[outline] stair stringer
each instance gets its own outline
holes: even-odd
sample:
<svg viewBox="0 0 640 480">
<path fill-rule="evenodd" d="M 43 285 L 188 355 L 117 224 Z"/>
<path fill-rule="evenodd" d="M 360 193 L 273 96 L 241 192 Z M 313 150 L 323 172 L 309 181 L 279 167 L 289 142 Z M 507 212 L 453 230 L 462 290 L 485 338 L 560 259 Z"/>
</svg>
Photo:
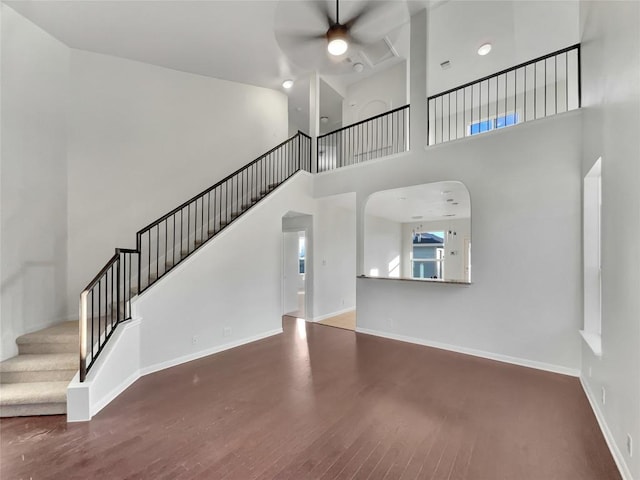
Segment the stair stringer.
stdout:
<svg viewBox="0 0 640 480">
<path fill-rule="evenodd" d="M 89 420 L 142 376 L 282 332 L 281 320 L 282 216 L 290 210 L 313 213 L 315 206 L 313 195 L 313 175 L 300 171 L 169 272 L 162 281 L 132 300 L 132 319 L 120 325 L 83 382 L 76 375 L 70 384 L 67 393 L 67 421 L 72 422 Z"/>
</svg>

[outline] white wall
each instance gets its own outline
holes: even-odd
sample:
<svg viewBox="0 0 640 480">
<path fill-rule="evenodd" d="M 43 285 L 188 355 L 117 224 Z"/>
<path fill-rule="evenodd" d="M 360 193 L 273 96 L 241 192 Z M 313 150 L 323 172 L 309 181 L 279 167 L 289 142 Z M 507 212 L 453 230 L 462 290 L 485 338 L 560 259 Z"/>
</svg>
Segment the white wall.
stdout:
<svg viewBox="0 0 640 480">
<path fill-rule="evenodd" d="M 355 197 L 354 193 L 339 197 L 319 199 L 316 205 L 316 212 L 314 216 L 313 264 L 314 268 L 314 306 L 312 318 L 316 321 L 341 312 L 355 308 L 356 246 Z"/>
<path fill-rule="evenodd" d="M 592 2 L 581 2 L 583 88 L 583 154 L 582 175 L 586 174 L 597 159 L 601 156 L 602 195 L 602 357 L 596 357 L 586 343 L 582 347 L 582 378 L 600 419 L 604 424 L 618 461 L 627 478 L 640 478 L 640 309 L 638 287 L 640 283 L 640 222 L 640 144 L 637 139 L 640 125 L 640 2 Z M 632 434 L 634 446 L 633 456 L 628 455 L 626 445 L 626 434 Z M 606 388 L 606 405 L 601 402 L 601 390 Z"/>
<path fill-rule="evenodd" d="M 347 89 L 347 94 L 343 101 L 342 124 L 345 126 L 384 112 L 407 104 L 407 63 L 403 61 L 372 76 L 350 85 Z"/>
<path fill-rule="evenodd" d="M 581 233 L 580 196 L 581 116 L 576 111 L 407 154 L 345 168 L 340 173 L 320 173 L 316 179 L 316 196 L 330 195 L 356 188 L 358 211 L 362 213 L 364 198 L 376 191 L 446 180 L 463 181 L 470 193 L 472 208 L 473 273 L 471 286 L 436 284 L 398 280 L 357 279 L 358 326 L 386 334 L 449 345 L 511 358 L 575 374 L 580 366 L 580 336 L 582 306 L 581 283 Z M 548 248 L 540 248 L 540 232 L 553 238 Z M 363 218 L 358 217 L 358 229 L 363 228 Z"/>
<path fill-rule="evenodd" d="M 281 142 L 287 135 L 287 98 L 281 92 L 190 74 L 119 58 L 72 49 L 69 145 L 69 240 L 68 313 L 74 315 L 79 293 L 112 254 L 115 247 L 134 247 L 136 231 Z"/>
<path fill-rule="evenodd" d="M 388 277 L 401 277 L 402 253 L 402 224 L 385 219 L 372 215 L 366 215 L 365 220 L 364 271 L 365 275 L 369 276 Z"/>
<path fill-rule="evenodd" d="M 282 217 L 292 206 L 310 213 L 314 206 L 310 195 L 312 179 L 308 174 L 299 173 L 296 177 L 276 190 L 270 197 L 259 204 L 192 256 L 140 297 L 136 304 L 137 315 L 142 318 L 140 363 L 143 373 L 151 371 L 210 353 L 228 344 L 242 343 L 258 337 L 281 331 Z M 255 245 L 256 232 L 260 233 L 259 249 Z"/>
<path fill-rule="evenodd" d="M 419 222 L 402 224 L 403 257 L 403 267 L 402 269 L 404 277 L 411 278 L 413 273 L 412 266 L 411 255 L 413 248 L 413 230 L 418 229 L 423 232 L 428 232 L 441 231 L 445 233 L 445 247 L 444 278 L 448 280 L 466 280 L 464 258 L 465 260 L 465 254 L 464 250 L 465 238 L 470 238 L 471 234 L 471 223 L 470 219 L 456 219 L 451 220 Z M 454 235 L 447 235 L 449 231 L 457 233 Z"/>
<path fill-rule="evenodd" d="M 66 133 L 69 56 L 68 48 L 3 3 L 1 9 L 2 52 L 1 155 L 1 246 L 0 257 L 1 285 L 0 329 L 2 338 L 0 357 L 4 359 L 17 354 L 15 340 L 19 335 L 42 328 L 62 319 L 65 313 L 67 262 L 67 208 L 66 203 L 67 169 Z"/>
</svg>

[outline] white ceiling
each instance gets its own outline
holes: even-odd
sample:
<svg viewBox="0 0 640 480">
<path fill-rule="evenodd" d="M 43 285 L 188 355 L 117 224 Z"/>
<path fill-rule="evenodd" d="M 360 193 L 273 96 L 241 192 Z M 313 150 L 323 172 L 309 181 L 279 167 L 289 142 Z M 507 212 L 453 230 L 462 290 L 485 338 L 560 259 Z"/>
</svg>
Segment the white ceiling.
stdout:
<svg viewBox="0 0 640 480">
<path fill-rule="evenodd" d="M 579 42 L 579 2 L 575 0 L 539 0 L 535 1 L 501 0 L 459 1 L 455 0 L 440 4 L 430 10 L 428 36 L 429 47 L 428 56 L 428 94 L 433 95 L 563 48 Z M 491 53 L 483 58 L 477 54 L 478 47 L 489 41 L 493 46 Z M 451 61 L 451 68 L 444 70 L 439 65 L 446 60 Z"/>
<path fill-rule="evenodd" d="M 295 94 L 315 68 L 340 94 L 350 84 L 389 66 L 385 61 L 373 69 L 368 66 L 362 74 L 354 74 L 349 61 L 336 64 L 328 60 L 323 41 L 301 45 L 286 40 L 286 34 L 293 32 L 323 33 L 325 27 L 313 8 L 313 0 L 158 0 L 152 1 L 124 0 L 4 0 L 7 4 L 70 47 L 126 58 L 187 72 L 280 90 L 282 81 L 289 78 L 299 81 L 299 87 L 290 93 L 292 107 L 308 110 L 308 96 Z M 386 35 L 402 59 L 409 56 L 408 33 L 410 14 L 422 8 L 429 7 L 428 91 L 432 94 L 578 42 L 578 0 L 509 0 L 497 1 L 475 0 L 371 0 L 376 7 L 352 32 L 365 41 L 381 40 Z M 341 19 L 347 18 L 368 0 L 340 0 Z M 480 58 L 476 53 L 477 47 L 487 40 L 495 46 L 490 55 Z M 352 61 L 361 57 L 357 47 L 345 56 Z M 448 59 L 453 67 L 443 71 L 438 64 Z M 334 2 L 327 0 L 332 11 Z"/>
<path fill-rule="evenodd" d="M 375 216 L 399 223 L 410 223 L 470 218 L 471 214 L 470 195 L 465 185 L 457 181 L 445 181 L 383 191 L 372 194 L 369 198 L 366 205 L 366 214 Z"/>
</svg>

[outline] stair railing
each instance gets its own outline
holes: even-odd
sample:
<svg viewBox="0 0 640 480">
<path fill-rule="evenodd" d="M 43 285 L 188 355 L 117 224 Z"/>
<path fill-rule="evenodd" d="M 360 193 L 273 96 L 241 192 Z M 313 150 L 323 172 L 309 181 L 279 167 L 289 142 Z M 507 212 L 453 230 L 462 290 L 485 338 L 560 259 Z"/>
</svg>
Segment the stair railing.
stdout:
<svg viewBox="0 0 640 480">
<path fill-rule="evenodd" d="M 295 135 L 137 232 L 136 249 L 116 249 L 116 253 L 82 292 L 80 298 L 80 382 L 84 381 L 89 370 L 103 350 L 118 324 L 131 318 L 131 300 L 133 296 L 142 293 L 208 241 L 223 230 L 297 172 L 301 170 L 311 171 L 311 138 L 301 131 Z"/>
<path fill-rule="evenodd" d="M 84 381 L 87 372 L 96 360 L 118 324 L 131 318 L 131 309 L 130 300 L 134 294 L 138 279 L 138 263 L 139 252 L 131 249 L 116 249 L 115 254 L 82 292 L 80 298 L 79 326 L 80 330 L 80 382 Z"/>
</svg>

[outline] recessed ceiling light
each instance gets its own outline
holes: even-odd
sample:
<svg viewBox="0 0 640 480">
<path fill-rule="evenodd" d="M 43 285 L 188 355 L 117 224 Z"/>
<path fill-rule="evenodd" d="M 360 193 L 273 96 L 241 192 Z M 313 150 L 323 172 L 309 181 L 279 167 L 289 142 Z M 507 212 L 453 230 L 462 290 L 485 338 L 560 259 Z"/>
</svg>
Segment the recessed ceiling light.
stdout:
<svg viewBox="0 0 640 480">
<path fill-rule="evenodd" d="M 417 215 L 410 217 L 415 220 L 419 220 L 423 218 L 423 216 L 421 215 Z"/>
<path fill-rule="evenodd" d="M 447 195 L 453 193 L 449 190 L 444 190 L 446 191 L 441 191 L 442 196 L 443 195 Z"/>
<path fill-rule="evenodd" d="M 478 55 L 483 56 L 487 55 L 491 50 L 492 49 L 492 45 L 489 43 L 485 43 L 479 47 L 477 51 Z"/>
<path fill-rule="evenodd" d="M 360 73 L 364 70 L 364 66 L 362 63 L 358 62 L 353 65 L 353 70 L 358 73 Z"/>
<path fill-rule="evenodd" d="M 293 86 L 294 82 L 294 81 L 290 79 L 286 79 L 288 80 L 283 81 L 282 86 L 283 88 L 288 89 L 289 89 Z"/>
<path fill-rule="evenodd" d="M 329 119 L 327 116 L 321 116 L 320 118 L 320 122 L 324 124 L 328 123 Z"/>
</svg>

